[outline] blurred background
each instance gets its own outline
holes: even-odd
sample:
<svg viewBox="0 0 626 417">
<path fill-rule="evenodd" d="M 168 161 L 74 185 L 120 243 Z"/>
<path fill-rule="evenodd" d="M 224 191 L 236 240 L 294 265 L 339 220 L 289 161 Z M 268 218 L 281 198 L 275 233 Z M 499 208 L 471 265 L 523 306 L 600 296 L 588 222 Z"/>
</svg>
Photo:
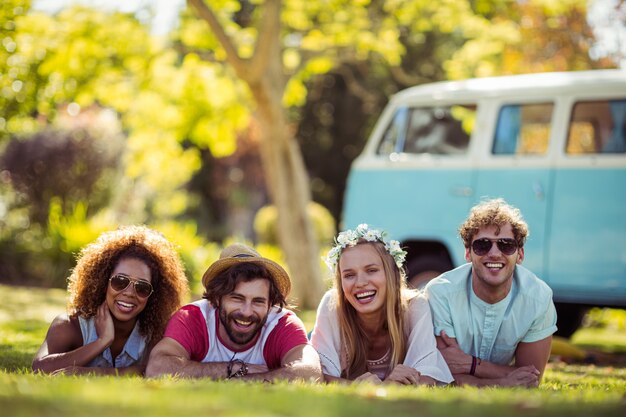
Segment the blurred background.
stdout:
<svg viewBox="0 0 626 417">
<path fill-rule="evenodd" d="M 287 265 L 296 283 L 296 295 L 304 307 L 315 308 L 324 284 L 320 258 L 341 226 L 343 194 L 348 171 L 390 95 L 406 87 L 433 81 L 520 73 L 626 67 L 626 0 L 323 0 L 317 1 L 197 0 L 53 1 L 3 0 L 0 10 L 0 284 L 64 287 L 78 251 L 102 232 L 124 224 L 141 223 L 157 229 L 178 245 L 194 292 L 199 294 L 199 279 L 224 244 L 236 240 L 254 244 L 261 253 Z M 293 215 L 307 213 L 304 220 Z"/>
</svg>

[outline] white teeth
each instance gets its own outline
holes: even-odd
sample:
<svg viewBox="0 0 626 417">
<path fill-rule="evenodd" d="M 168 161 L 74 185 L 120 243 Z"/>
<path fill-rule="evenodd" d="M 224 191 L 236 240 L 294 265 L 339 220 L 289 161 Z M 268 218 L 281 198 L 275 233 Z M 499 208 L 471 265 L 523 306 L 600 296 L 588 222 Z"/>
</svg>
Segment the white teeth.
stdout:
<svg viewBox="0 0 626 417">
<path fill-rule="evenodd" d="M 361 299 L 369 297 L 374 295 L 376 292 L 372 290 L 372 291 L 363 292 L 355 295 L 355 296 L 357 299 Z"/>
<path fill-rule="evenodd" d="M 238 324 L 244 326 L 249 326 L 251 323 L 251 321 L 246 321 L 235 319 L 234 321 Z"/>
<path fill-rule="evenodd" d="M 501 263 L 486 263 L 485 265 L 489 268 L 502 268 L 503 266 L 503 264 Z"/>
<path fill-rule="evenodd" d="M 121 301 L 116 302 L 122 307 L 127 308 L 132 308 L 135 306 L 132 304 L 123 302 Z"/>
</svg>

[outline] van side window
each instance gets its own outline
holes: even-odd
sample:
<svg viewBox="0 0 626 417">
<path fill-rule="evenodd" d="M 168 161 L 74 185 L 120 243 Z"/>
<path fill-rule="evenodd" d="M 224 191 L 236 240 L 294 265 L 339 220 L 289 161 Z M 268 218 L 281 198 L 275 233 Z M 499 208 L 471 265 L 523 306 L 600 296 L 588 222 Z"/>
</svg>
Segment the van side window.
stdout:
<svg viewBox="0 0 626 417">
<path fill-rule="evenodd" d="M 538 155 L 545 154 L 547 150 L 550 136 L 552 114 L 554 105 L 549 103 L 537 104 L 506 105 L 501 108 L 499 113 L 492 150 L 493 155 Z"/>
<path fill-rule="evenodd" d="M 459 154 L 466 153 L 472 131 L 474 127 L 476 114 L 476 105 L 455 105 L 451 106 L 402 108 L 397 111 L 384 134 L 378 150 L 378 154 L 390 154 L 394 152 L 401 152 L 413 154 Z"/>
<path fill-rule="evenodd" d="M 570 120 L 566 152 L 570 154 L 622 153 L 626 152 L 626 99 L 620 100 L 588 101 L 575 103 Z"/>
</svg>

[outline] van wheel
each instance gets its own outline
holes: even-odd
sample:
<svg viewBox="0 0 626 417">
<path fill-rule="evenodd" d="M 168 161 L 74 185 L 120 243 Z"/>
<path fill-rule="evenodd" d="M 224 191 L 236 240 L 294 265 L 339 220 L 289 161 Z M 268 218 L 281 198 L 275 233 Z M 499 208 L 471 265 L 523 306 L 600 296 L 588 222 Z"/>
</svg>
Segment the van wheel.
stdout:
<svg viewBox="0 0 626 417">
<path fill-rule="evenodd" d="M 557 325 L 558 329 L 555 335 L 567 338 L 571 337 L 580 326 L 582 323 L 584 317 L 589 308 L 588 307 L 575 304 L 561 303 L 554 303 L 557 311 Z"/>
<path fill-rule="evenodd" d="M 430 280 L 451 269 L 452 265 L 446 260 L 437 257 L 429 256 L 422 256 L 409 261 L 407 268 L 407 284 L 409 288 L 422 289 Z"/>
</svg>

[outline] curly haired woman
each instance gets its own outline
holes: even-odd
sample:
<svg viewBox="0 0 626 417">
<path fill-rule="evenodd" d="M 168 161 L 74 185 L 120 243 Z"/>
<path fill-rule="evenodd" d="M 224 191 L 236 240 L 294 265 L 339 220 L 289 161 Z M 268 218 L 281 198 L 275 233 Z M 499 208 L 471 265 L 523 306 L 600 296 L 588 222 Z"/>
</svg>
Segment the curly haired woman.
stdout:
<svg viewBox="0 0 626 417">
<path fill-rule="evenodd" d="M 144 226 L 127 226 L 117 230 L 103 233 L 96 241 L 83 248 L 69 280 L 69 290 L 68 314 L 62 314 L 54 319 L 43 343 L 32 362 L 33 371 L 48 373 L 55 372 L 73 374 L 88 373 L 103 374 L 142 374 L 151 348 L 161 339 L 167 321 L 185 300 L 188 290 L 187 281 L 180 258 L 173 244 L 159 233 Z"/>
<path fill-rule="evenodd" d="M 361 224 L 355 229 L 341 232 L 336 239 L 336 244 L 327 255 L 326 262 L 335 276 L 334 288 L 328 291 L 319 305 L 311 342 L 320 355 L 325 382 L 368 381 L 372 383 L 393 383 L 407 385 L 450 383 L 453 379 L 448 368 L 436 345 L 428 302 L 420 293 L 406 289 L 403 266 L 406 254 L 396 240 L 386 240 L 384 232 Z"/>
</svg>

